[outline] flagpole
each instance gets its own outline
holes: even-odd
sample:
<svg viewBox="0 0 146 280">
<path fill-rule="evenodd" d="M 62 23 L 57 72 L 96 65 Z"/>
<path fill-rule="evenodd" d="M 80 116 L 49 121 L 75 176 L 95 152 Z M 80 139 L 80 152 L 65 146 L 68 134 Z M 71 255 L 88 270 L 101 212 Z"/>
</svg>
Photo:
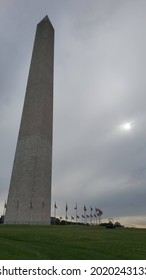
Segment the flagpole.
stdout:
<svg viewBox="0 0 146 280">
<path fill-rule="evenodd" d="M 90 220 L 92 226 L 92 213 L 93 209 L 91 205 L 90 210 L 90 215 L 91 219 Z"/>
<path fill-rule="evenodd" d="M 56 223 L 56 210 L 57 208 L 56 203 L 55 201 L 54 208 L 54 226 Z"/>
<path fill-rule="evenodd" d="M 76 205 L 74 209 L 76 210 L 76 225 L 77 223 L 77 202 Z"/>
<path fill-rule="evenodd" d="M 95 210 L 96 220 L 96 226 L 97 224 L 97 208 L 95 206 Z"/>
<path fill-rule="evenodd" d="M 66 226 L 67 224 L 67 214 L 68 206 L 66 202 L 66 204 Z"/>
<path fill-rule="evenodd" d="M 85 220 L 86 216 L 85 218 L 85 213 L 87 210 L 86 206 L 84 204 L 84 223 L 85 225 Z M 86 218 L 86 220 L 87 220 L 87 219 Z"/>
</svg>

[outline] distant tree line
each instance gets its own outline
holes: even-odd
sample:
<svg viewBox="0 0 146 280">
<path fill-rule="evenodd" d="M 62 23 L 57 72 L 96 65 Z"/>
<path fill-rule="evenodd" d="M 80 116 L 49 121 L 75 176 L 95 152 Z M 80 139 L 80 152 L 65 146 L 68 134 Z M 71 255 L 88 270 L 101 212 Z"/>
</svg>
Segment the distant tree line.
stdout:
<svg viewBox="0 0 146 280">
<path fill-rule="evenodd" d="M 118 222 L 112 223 L 114 222 L 109 221 L 108 223 L 102 223 L 98 226 L 102 227 L 111 228 L 111 229 L 114 228 L 120 228 L 125 226 L 122 225 Z"/>
<path fill-rule="evenodd" d="M 74 221 L 66 221 L 66 220 L 53 217 L 51 217 L 51 225 L 85 225 L 89 226 L 92 224 L 81 222 L 77 222 L 77 223 Z M 93 224 L 92 225 L 100 226 L 101 227 L 112 228 L 116 228 L 125 227 L 118 222 L 112 223 L 114 222 L 110 221 L 107 223 L 100 223 L 99 225 Z"/>
</svg>

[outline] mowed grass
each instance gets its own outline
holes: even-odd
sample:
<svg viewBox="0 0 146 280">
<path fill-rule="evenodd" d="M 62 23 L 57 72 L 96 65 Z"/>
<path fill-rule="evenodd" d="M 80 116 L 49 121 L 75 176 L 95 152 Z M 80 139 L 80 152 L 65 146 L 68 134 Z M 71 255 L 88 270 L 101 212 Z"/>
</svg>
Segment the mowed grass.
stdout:
<svg viewBox="0 0 146 280">
<path fill-rule="evenodd" d="M 128 260 L 137 259 L 142 260 L 146 259 L 146 229 L 128 229 L 124 228 L 108 229 L 102 228 L 95 226 L 39 226 L 17 225 L 0 225 L 0 259 L 3 260 L 32 260 L 42 259 L 51 260 L 57 259 L 60 260 L 89 260 L 99 259 L 108 260 Z"/>
</svg>

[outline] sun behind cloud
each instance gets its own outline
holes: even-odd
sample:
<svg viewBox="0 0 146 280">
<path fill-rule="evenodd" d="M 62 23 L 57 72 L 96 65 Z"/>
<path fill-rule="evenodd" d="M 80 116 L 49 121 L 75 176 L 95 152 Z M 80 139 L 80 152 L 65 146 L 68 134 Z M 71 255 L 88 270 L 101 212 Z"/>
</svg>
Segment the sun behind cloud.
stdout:
<svg viewBox="0 0 146 280">
<path fill-rule="evenodd" d="M 122 128 L 125 130 L 131 130 L 132 126 L 132 123 L 128 122 L 124 124 L 123 124 Z"/>
<path fill-rule="evenodd" d="M 133 129 L 134 125 L 134 123 L 132 120 L 131 122 L 127 122 L 123 123 L 120 127 L 120 129 L 126 131 L 131 131 L 129 130 Z"/>
</svg>

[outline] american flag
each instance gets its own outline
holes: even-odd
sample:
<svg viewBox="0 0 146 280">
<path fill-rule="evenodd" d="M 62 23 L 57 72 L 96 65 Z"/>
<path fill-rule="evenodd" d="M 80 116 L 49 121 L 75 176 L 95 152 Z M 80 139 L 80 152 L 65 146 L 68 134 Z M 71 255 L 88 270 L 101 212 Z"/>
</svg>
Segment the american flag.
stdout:
<svg viewBox="0 0 146 280">
<path fill-rule="evenodd" d="M 77 210 L 77 202 L 76 205 L 74 209 Z"/>
</svg>

